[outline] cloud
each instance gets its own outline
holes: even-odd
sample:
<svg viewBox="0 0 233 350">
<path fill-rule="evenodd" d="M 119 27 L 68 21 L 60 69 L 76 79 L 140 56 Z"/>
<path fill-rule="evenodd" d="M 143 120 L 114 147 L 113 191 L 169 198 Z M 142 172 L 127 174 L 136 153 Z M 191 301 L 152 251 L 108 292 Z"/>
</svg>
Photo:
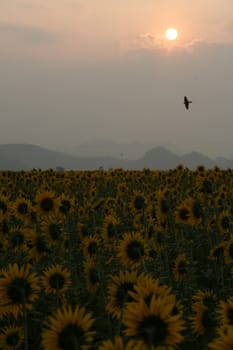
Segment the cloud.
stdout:
<svg viewBox="0 0 233 350">
<path fill-rule="evenodd" d="M 152 52 L 150 53 L 161 51 L 161 53 L 173 52 L 180 51 L 184 51 L 191 52 L 197 48 L 198 46 L 207 43 L 201 38 L 193 38 L 186 41 L 168 42 L 164 35 L 155 35 L 152 33 L 144 33 L 137 36 L 127 38 L 121 41 L 120 47 L 125 51 L 139 51 L 137 50 L 147 51 Z"/>
<path fill-rule="evenodd" d="M 11 38 L 22 41 L 28 43 L 48 43 L 50 44 L 59 40 L 59 33 L 45 29 L 40 27 L 32 26 L 28 26 L 20 24 L 14 23 L 0 22 L 0 36 L 7 36 L 7 38 Z"/>
</svg>

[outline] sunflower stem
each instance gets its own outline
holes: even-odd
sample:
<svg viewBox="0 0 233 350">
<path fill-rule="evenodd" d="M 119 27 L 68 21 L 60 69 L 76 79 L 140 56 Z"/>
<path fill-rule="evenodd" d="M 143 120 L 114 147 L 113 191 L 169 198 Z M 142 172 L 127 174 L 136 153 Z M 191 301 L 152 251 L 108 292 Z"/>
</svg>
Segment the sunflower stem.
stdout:
<svg viewBox="0 0 233 350">
<path fill-rule="evenodd" d="M 140 257 L 141 262 L 145 273 L 148 274 L 148 272 L 145 262 L 144 258 L 142 256 L 140 249 L 138 249 L 138 253 Z"/>
<path fill-rule="evenodd" d="M 23 301 L 23 316 L 24 332 L 24 350 L 29 350 L 28 341 L 28 328 L 27 311 L 26 306 L 25 293 L 24 289 L 22 289 Z"/>
</svg>

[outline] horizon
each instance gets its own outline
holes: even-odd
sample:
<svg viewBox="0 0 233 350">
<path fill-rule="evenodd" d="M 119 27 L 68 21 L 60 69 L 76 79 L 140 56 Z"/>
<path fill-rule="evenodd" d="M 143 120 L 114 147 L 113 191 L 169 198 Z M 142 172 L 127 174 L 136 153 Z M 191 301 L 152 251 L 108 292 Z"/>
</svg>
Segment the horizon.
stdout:
<svg viewBox="0 0 233 350">
<path fill-rule="evenodd" d="M 97 140 L 92 140 L 81 143 L 72 148 L 68 149 L 60 147 L 51 147 L 33 143 L 0 143 L 0 147 L 3 146 L 29 146 L 59 153 L 74 157 L 94 157 L 110 157 L 119 159 L 124 160 L 137 160 L 146 155 L 146 153 L 157 149 L 161 149 L 170 152 L 176 156 L 180 157 L 185 156 L 191 154 L 198 154 L 212 160 L 223 158 L 227 160 L 233 160 L 233 154 L 229 156 L 223 155 L 212 155 L 201 151 L 190 148 L 189 150 L 185 150 L 179 149 L 173 145 L 169 144 L 152 143 L 144 143 L 136 141 L 128 143 L 120 143 L 114 140 L 95 139 Z"/>
</svg>

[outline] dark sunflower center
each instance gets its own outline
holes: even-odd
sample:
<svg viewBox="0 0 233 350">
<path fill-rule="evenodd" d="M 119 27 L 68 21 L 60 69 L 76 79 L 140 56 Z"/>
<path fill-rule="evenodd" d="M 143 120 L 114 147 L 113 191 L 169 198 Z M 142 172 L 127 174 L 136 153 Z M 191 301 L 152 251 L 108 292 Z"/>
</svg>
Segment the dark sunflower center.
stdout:
<svg viewBox="0 0 233 350">
<path fill-rule="evenodd" d="M 100 282 L 98 271 L 95 267 L 93 267 L 90 269 L 90 273 L 89 274 L 91 283 L 95 284 L 99 282 Z"/>
<path fill-rule="evenodd" d="M 114 224 L 110 222 L 107 227 L 107 235 L 110 239 L 111 238 L 115 237 L 117 232 L 116 229 L 115 225 Z"/>
<path fill-rule="evenodd" d="M 155 232 L 154 228 L 151 226 L 150 226 L 148 230 L 148 237 L 151 238 L 154 236 Z"/>
<path fill-rule="evenodd" d="M 18 332 L 14 331 L 7 335 L 6 340 L 6 342 L 8 346 L 14 348 L 12 347 L 16 347 L 20 339 Z"/>
<path fill-rule="evenodd" d="M 14 248 L 17 247 L 21 246 L 24 242 L 24 235 L 20 232 L 15 232 L 11 234 L 11 241 L 12 245 Z"/>
<path fill-rule="evenodd" d="M 4 201 L 0 201 L 0 209 L 3 213 L 4 214 L 7 210 L 7 206 L 5 202 Z"/>
<path fill-rule="evenodd" d="M 204 180 L 202 184 L 202 186 L 201 191 L 205 193 L 210 193 L 208 194 L 212 193 L 213 189 L 211 188 L 213 187 L 211 182 L 208 180 Z"/>
<path fill-rule="evenodd" d="M 49 225 L 49 231 L 50 235 L 53 240 L 58 240 L 60 238 L 61 234 L 61 228 L 59 224 L 57 224 L 53 223 Z"/>
<path fill-rule="evenodd" d="M 87 226 L 86 225 L 82 225 L 81 230 L 81 234 L 84 236 L 89 236 L 89 230 Z"/>
<path fill-rule="evenodd" d="M 228 229 L 230 225 L 230 220 L 228 216 L 223 216 L 221 221 L 221 225 L 223 229 Z"/>
<path fill-rule="evenodd" d="M 58 290 L 58 289 L 62 289 L 64 285 L 65 281 L 65 280 L 64 276 L 60 273 L 54 273 L 50 276 L 49 281 L 49 283 L 52 288 Z"/>
<path fill-rule="evenodd" d="M 200 219 L 202 217 L 203 211 L 201 206 L 199 202 L 198 201 L 194 201 L 193 206 L 193 214 L 195 218 Z"/>
<path fill-rule="evenodd" d="M 83 344 L 83 339 L 84 333 L 82 329 L 82 328 L 75 324 L 69 324 L 64 327 L 64 328 L 60 333 L 58 339 L 59 348 L 63 350 L 72 350 L 81 349 L 81 345 L 80 347 L 81 341 Z"/>
<path fill-rule="evenodd" d="M 161 198 L 160 204 L 160 208 L 162 213 L 165 214 L 168 212 L 169 208 L 169 206 L 167 201 L 164 197 L 162 200 Z"/>
<path fill-rule="evenodd" d="M 190 214 L 189 210 L 186 208 L 181 208 L 179 211 L 179 217 L 183 220 L 187 220 L 189 218 Z"/>
<path fill-rule="evenodd" d="M 223 247 L 218 247 L 214 250 L 213 255 L 213 256 L 217 258 L 218 257 L 222 256 L 224 252 L 224 251 Z"/>
<path fill-rule="evenodd" d="M 216 302 L 213 297 L 214 296 L 210 297 L 212 296 L 205 296 L 203 299 L 203 303 L 207 308 L 211 309 L 216 307 Z"/>
<path fill-rule="evenodd" d="M 207 309 L 203 312 L 202 317 L 202 324 L 205 329 L 215 327 L 216 323 L 216 321 L 213 314 Z"/>
<path fill-rule="evenodd" d="M 97 244 L 94 240 L 93 242 L 90 242 L 88 246 L 88 252 L 91 256 L 95 254 L 96 254 L 97 250 Z"/>
<path fill-rule="evenodd" d="M 220 198 L 217 199 L 217 204 L 218 206 L 222 206 L 223 204 L 223 200 Z"/>
<path fill-rule="evenodd" d="M 8 296 L 12 303 L 16 304 L 20 304 L 23 303 L 24 299 L 24 297 L 26 301 L 30 295 L 32 291 L 30 283 L 25 279 L 23 278 L 15 278 L 15 279 L 11 281 L 10 285 L 8 286 L 8 290 L 7 292 Z"/>
<path fill-rule="evenodd" d="M 124 303 L 132 301 L 133 299 L 128 293 L 129 291 L 133 291 L 134 289 L 134 284 L 131 282 L 125 282 L 121 284 L 118 287 L 116 294 L 116 305 L 120 307 L 121 307 L 125 304 Z"/>
<path fill-rule="evenodd" d="M 145 317 L 138 325 L 138 334 L 140 338 L 144 340 L 144 342 L 150 346 L 152 345 L 155 347 L 160 346 L 158 345 L 163 345 L 167 335 L 168 331 L 167 324 L 159 316 L 153 315 L 152 315 Z"/>
<path fill-rule="evenodd" d="M 27 214 L 28 212 L 28 207 L 27 203 L 19 203 L 19 204 L 17 208 L 18 213 L 21 214 Z"/>
<path fill-rule="evenodd" d="M 134 205 L 135 209 L 140 210 L 144 208 L 145 206 L 145 201 L 144 197 L 140 196 L 136 196 L 135 200 L 134 201 Z"/>
<path fill-rule="evenodd" d="M 61 204 L 59 208 L 61 213 L 66 214 L 70 211 L 71 207 L 71 204 L 69 200 L 62 200 Z"/>
<path fill-rule="evenodd" d="M 151 258 L 156 259 L 157 255 L 158 255 L 156 250 L 152 249 L 150 249 L 148 253 L 148 256 Z"/>
<path fill-rule="evenodd" d="M 233 244 L 230 244 L 229 249 L 229 254 L 232 259 L 233 259 Z"/>
<path fill-rule="evenodd" d="M 185 261 L 181 261 L 179 264 L 178 268 L 179 274 L 184 275 L 187 271 L 187 267 Z"/>
<path fill-rule="evenodd" d="M 47 212 L 51 211 L 54 207 L 54 202 L 52 198 L 48 197 L 43 199 L 42 199 L 40 203 L 40 205 L 41 209 L 45 212 Z"/>
<path fill-rule="evenodd" d="M 230 325 L 233 325 L 233 310 L 229 305 L 229 309 L 227 311 L 227 317 Z"/>
<path fill-rule="evenodd" d="M 48 251 L 47 243 L 44 237 L 40 236 L 38 236 L 36 242 L 36 248 L 39 253 L 43 253 Z"/>
<path fill-rule="evenodd" d="M 140 260 L 140 259 L 144 252 L 144 249 L 142 243 L 136 240 L 130 242 L 127 247 L 126 252 L 127 250 L 127 255 L 130 259 L 135 260 Z"/>
<path fill-rule="evenodd" d="M 158 244 L 162 244 L 164 240 L 164 234 L 163 233 L 159 231 L 159 233 L 158 231 L 156 235 L 156 239 L 158 243 Z"/>
</svg>

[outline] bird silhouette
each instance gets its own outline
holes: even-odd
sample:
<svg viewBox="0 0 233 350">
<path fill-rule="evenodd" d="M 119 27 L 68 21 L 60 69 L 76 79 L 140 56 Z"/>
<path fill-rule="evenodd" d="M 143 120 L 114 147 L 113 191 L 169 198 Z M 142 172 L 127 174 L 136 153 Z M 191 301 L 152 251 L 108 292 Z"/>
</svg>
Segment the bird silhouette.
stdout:
<svg viewBox="0 0 233 350">
<path fill-rule="evenodd" d="M 184 96 L 184 104 L 186 109 L 188 110 L 189 108 L 189 104 L 193 102 L 191 101 L 189 101 L 187 97 L 188 96 Z"/>
</svg>

